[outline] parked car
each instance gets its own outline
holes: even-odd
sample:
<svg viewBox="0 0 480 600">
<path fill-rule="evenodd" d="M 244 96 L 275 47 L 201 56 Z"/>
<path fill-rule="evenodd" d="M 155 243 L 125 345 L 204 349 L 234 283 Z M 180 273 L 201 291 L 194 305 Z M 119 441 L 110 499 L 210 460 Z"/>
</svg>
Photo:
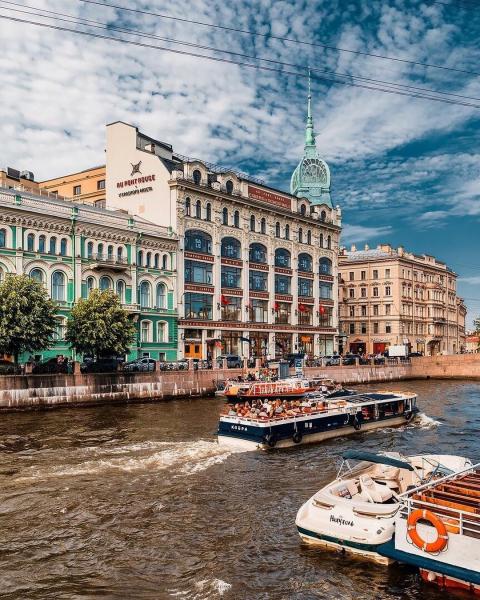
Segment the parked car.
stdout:
<svg viewBox="0 0 480 600">
<path fill-rule="evenodd" d="M 0 375 L 4 375 L 19 374 L 21 371 L 21 367 L 13 362 L 6 360 L 2 359 L 1 361 L 0 359 Z"/>
<path fill-rule="evenodd" d="M 336 366 L 340 365 L 340 356 L 338 355 L 330 355 L 332 356 L 327 356 L 323 357 L 325 361 L 325 366 Z"/>
<path fill-rule="evenodd" d="M 417 357 L 422 357 L 423 355 L 423 353 L 421 352 L 411 352 L 408 354 L 408 358 Z"/>
<path fill-rule="evenodd" d="M 289 367 L 294 367 L 296 363 L 297 360 L 303 360 L 305 357 L 305 353 L 296 353 L 294 354 L 292 353 L 287 355 L 286 359 L 289 363 Z"/>
<path fill-rule="evenodd" d="M 32 369 L 32 374 L 43 374 L 64 373 L 68 373 L 68 360 L 60 360 L 56 357 L 53 357 L 45 361 L 35 364 Z"/>
<path fill-rule="evenodd" d="M 342 358 L 343 359 L 342 364 L 348 366 L 355 365 L 358 358 L 358 360 L 359 364 L 363 365 L 364 364 L 368 364 L 368 360 L 364 358 L 357 354 L 349 354 Z"/>
<path fill-rule="evenodd" d="M 223 363 L 223 360 L 226 360 L 226 364 L 227 368 L 241 368 L 242 366 L 242 361 L 239 355 L 221 355 L 216 358 L 219 367 L 222 367 Z"/>
<path fill-rule="evenodd" d="M 87 359 L 80 365 L 80 369 L 82 373 L 96 373 L 117 372 L 119 364 L 121 364 L 121 360 L 117 358 L 99 358 L 101 359 L 93 360 Z"/>
<path fill-rule="evenodd" d="M 155 371 L 156 364 L 155 360 L 147 357 L 143 357 L 145 358 L 138 359 L 125 363 L 123 367 L 123 372 L 151 372 Z"/>
</svg>

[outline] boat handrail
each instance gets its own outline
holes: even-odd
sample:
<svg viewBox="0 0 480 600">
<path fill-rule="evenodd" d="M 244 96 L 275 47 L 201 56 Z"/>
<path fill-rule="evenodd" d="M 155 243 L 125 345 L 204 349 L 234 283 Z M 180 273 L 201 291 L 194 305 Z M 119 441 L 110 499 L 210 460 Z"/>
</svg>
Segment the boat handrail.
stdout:
<svg viewBox="0 0 480 600">
<path fill-rule="evenodd" d="M 399 498 L 403 499 L 407 499 L 411 495 L 420 491 L 437 485 L 445 481 L 453 479 L 460 475 L 470 471 L 480 470 L 480 463 L 475 463 L 477 464 L 467 466 L 461 470 L 450 473 L 440 478 L 433 481 L 428 482 L 410 490 L 408 490 L 399 495 Z"/>
</svg>

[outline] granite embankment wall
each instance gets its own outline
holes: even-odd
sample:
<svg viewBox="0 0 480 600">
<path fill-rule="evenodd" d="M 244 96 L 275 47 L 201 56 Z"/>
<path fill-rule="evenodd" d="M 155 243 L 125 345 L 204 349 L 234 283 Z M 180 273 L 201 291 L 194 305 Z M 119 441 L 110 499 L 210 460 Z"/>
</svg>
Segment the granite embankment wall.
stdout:
<svg viewBox="0 0 480 600">
<path fill-rule="evenodd" d="M 0 376 L 0 411 L 56 407 L 72 405 L 76 406 L 114 403 L 139 402 L 206 396 L 214 392 L 218 381 L 237 376 L 243 372 L 239 369 L 142 373 L 134 374 L 96 374 Z M 441 378 L 450 379 L 480 379 L 480 354 L 413 358 L 411 363 L 387 366 L 376 366 L 372 365 L 318 368 L 306 368 L 306 375 L 310 377 L 325 376 L 345 384 L 356 384 L 380 382 L 390 382 L 411 379 Z"/>
</svg>

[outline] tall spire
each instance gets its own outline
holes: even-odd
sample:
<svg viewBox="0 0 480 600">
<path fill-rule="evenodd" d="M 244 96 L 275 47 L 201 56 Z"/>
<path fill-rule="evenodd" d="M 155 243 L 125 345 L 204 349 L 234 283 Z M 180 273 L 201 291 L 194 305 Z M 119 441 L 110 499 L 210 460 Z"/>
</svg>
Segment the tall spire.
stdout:
<svg viewBox="0 0 480 600">
<path fill-rule="evenodd" d="M 311 77 L 310 68 L 308 68 L 308 93 L 307 114 L 307 118 L 305 140 L 305 147 L 315 147 L 315 137 L 313 120 L 311 108 Z"/>
</svg>

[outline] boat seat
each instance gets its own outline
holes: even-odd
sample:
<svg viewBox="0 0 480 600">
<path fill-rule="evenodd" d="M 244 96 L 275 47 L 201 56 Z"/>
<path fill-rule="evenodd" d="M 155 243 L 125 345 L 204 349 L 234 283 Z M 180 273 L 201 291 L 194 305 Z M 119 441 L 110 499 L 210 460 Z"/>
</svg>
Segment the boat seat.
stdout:
<svg viewBox="0 0 480 600">
<path fill-rule="evenodd" d="M 377 484 L 369 475 L 362 475 L 359 479 L 361 494 L 364 501 L 375 503 L 382 503 L 386 502 L 394 496 L 391 490 L 388 486 Z"/>
<path fill-rule="evenodd" d="M 371 477 L 377 479 L 394 480 L 398 478 L 400 474 L 400 468 L 386 465 L 377 464 L 374 469 L 370 473 Z"/>
</svg>

